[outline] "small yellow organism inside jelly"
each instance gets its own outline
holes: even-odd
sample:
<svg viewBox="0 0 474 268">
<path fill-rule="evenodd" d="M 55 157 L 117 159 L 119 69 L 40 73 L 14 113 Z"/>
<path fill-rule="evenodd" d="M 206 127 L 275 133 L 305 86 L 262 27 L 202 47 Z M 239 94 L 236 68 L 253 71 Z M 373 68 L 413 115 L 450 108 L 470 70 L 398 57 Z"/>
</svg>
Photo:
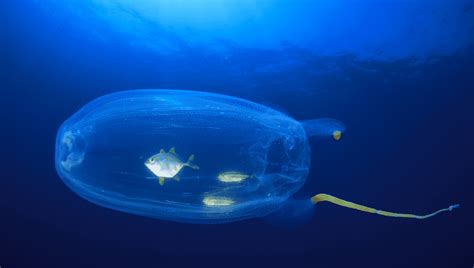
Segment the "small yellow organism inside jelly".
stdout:
<svg viewBox="0 0 474 268">
<path fill-rule="evenodd" d="M 173 179 L 179 181 L 178 173 L 180 172 L 183 167 L 190 167 L 193 169 L 199 169 L 199 167 L 191 162 L 194 160 L 194 155 L 190 155 L 187 162 L 182 162 L 176 153 L 174 147 L 167 152 L 165 152 L 162 148 L 159 153 L 154 155 L 150 157 L 146 160 L 145 165 L 154 175 L 158 177 L 159 184 L 163 186 L 165 179 Z"/>
<path fill-rule="evenodd" d="M 234 171 L 229 171 L 227 172 L 223 172 L 219 174 L 218 175 L 218 180 L 222 182 L 231 183 L 235 183 L 240 182 L 250 177 L 249 175 L 242 173 Z"/>
<path fill-rule="evenodd" d="M 342 132 L 338 130 L 335 130 L 332 134 L 334 140 L 338 141 L 340 140 L 342 136 Z"/>
<path fill-rule="evenodd" d="M 224 197 L 204 197 L 203 202 L 206 206 L 228 206 L 234 204 L 235 202 L 231 199 Z"/>
</svg>

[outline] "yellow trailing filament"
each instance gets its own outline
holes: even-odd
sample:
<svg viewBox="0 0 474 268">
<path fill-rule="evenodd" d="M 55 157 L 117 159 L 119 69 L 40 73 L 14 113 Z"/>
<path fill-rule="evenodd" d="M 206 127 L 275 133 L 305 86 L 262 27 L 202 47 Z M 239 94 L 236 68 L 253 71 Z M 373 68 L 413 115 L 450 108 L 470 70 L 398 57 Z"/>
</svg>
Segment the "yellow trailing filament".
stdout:
<svg viewBox="0 0 474 268">
<path fill-rule="evenodd" d="M 430 214 L 424 215 L 418 215 L 402 213 L 397 213 L 380 210 L 361 205 L 341 199 L 327 194 L 322 193 L 316 195 L 311 198 L 311 202 L 314 204 L 321 202 L 329 202 L 341 206 L 361 211 L 368 213 L 372 213 L 388 217 L 412 218 L 417 219 L 425 219 L 436 215 L 442 212 L 447 211 L 451 211 L 459 206 L 459 204 L 452 205 L 447 208 L 441 209 Z"/>
</svg>

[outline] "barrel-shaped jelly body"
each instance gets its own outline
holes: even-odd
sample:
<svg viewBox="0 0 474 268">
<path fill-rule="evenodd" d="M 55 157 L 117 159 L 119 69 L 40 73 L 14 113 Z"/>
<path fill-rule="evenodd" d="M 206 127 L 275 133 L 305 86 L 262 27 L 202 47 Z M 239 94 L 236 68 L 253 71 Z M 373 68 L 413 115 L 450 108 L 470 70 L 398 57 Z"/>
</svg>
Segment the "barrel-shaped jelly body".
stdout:
<svg viewBox="0 0 474 268">
<path fill-rule="evenodd" d="M 160 219 L 196 223 L 216 223 L 233 221 L 262 216 L 278 208 L 304 184 L 310 163 L 310 149 L 304 129 L 300 123 L 285 114 L 262 105 L 238 98 L 217 94 L 179 90 L 150 90 L 125 91 L 103 96 L 86 105 L 63 123 L 57 134 L 55 162 L 58 173 L 67 186 L 80 196 L 96 204 L 117 210 Z M 174 178 L 167 178 L 162 186 L 158 181 L 158 177 L 146 167 L 145 163 L 150 157 L 159 153 L 162 149 L 167 152 L 174 147 L 176 158 L 185 163 L 190 155 L 194 155 L 193 163 L 200 168 L 183 167 Z M 170 163 L 163 163 L 164 168 Z"/>
</svg>

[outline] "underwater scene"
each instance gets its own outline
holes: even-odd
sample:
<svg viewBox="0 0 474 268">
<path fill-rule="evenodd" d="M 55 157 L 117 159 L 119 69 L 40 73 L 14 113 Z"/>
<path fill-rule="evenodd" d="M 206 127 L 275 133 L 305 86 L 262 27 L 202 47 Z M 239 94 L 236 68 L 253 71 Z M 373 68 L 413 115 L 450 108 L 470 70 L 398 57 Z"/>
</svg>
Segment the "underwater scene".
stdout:
<svg viewBox="0 0 474 268">
<path fill-rule="evenodd" d="M 0 33 L 3 140 L 3 173 L 0 186 L 0 268 L 19 267 L 450 267 L 474 267 L 474 156 L 474 2 L 469 0 L 366 0 L 356 1 L 330 0 L 20 0 L 0 2 L 1 18 Z"/>
</svg>

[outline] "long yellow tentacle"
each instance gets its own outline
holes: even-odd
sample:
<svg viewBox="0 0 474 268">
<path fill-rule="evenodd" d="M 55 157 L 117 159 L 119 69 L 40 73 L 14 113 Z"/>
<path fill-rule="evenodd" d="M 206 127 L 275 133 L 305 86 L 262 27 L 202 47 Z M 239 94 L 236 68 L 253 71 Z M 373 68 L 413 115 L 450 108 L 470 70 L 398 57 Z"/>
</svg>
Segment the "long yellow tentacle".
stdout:
<svg viewBox="0 0 474 268">
<path fill-rule="evenodd" d="M 439 213 L 446 211 L 451 211 L 459 206 L 459 204 L 452 205 L 447 208 L 441 209 L 437 211 L 430 214 L 424 215 L 418 215 L 401 213 L 397 213 L 380 210 L 361 205 L 341 199 L 327 194 L 322 193 L 316 195 L 311 198 L 312 203 L 314 204 L 325 201 L 341 206 L 361 211 L 369 213 L 372 213 L 388 217 L 414 218 L 417 219 L 425 219 L 436 215 Z"/>
</svg>

